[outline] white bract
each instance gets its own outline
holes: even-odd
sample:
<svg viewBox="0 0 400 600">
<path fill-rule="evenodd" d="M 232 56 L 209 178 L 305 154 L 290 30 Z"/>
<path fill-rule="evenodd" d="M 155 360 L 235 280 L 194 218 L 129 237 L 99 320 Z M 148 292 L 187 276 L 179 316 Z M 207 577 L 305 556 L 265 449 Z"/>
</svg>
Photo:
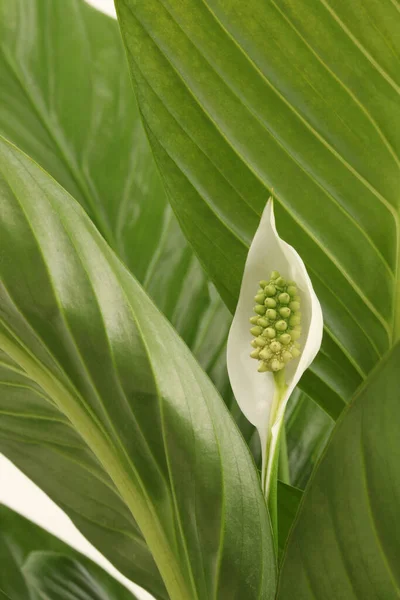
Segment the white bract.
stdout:
<svg viewBox="0 0 400 600">
<path fill-rule="evenodd" d="M 268 200 L 249 251 L 244 271 L 238 303 L 228 338 L 227 359 L 228 371 L 232 388 L 239 406 L 247 418 L 257 429 L 260 436 L 263 454 L 262 483 L 267 496 L 270 488 L 272 473 L 277 452 L 279 437 L 285 409 L 290 395 L 303 374 L 315 357 L 321 345 L 323 328 L 323 321 L 321 308 L 304 264 L 298 253 L 288 244 L 280 238 L 276 230 L 272 199 Z M 300 298 L 301 322 L 301 333 L 298 341 L 301 348 L 301 355 L 288 362 L 278 375 L 270 371 L 258 373 L 256 360 L 250 356 L 252 349 L 251 342 L 254 338 L 250 331 L 251 325 L 249 320 L 254 314 L 255 297 L 261 280 L 269 280 L 273 271 L 278 271 L 283 278 L 294 281 L 297 287 L 296 293 Z"/>
</svg>

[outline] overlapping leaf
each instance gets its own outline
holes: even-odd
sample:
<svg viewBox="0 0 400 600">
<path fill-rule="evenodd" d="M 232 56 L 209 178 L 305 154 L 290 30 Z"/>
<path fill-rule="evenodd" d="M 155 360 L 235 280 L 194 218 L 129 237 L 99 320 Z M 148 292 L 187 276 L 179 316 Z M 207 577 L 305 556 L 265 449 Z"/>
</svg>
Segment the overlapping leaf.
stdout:
<svg viewBox="0 0 400 600">
<path fill-rule="evenodd" d="M 171 597 L 182 600 L 230 596 L 233 592 L 249 599 L 271 597 L 275 587 L 275 567 L 269 522 L 256 471 L 248 450 L 216 390 L 179 337 L 105 242 L 81 208 L 56 182 L 16 148 L 2 140 L 0 147 L 1 191 L 0 271 L 2 284 L 0 307 L 0 346 L 45 392 L 64 414 L 95 455 L 136 520 L 156 561 Z"/>
<path fill-rule="evenodd" d="M 291 0 L 243 1 L 232 0 L 117 0 L 116 4 L 137 94 L 148 132 L 175 211 L 186 234 L 230 308 L 235 308 L 246 252 L 269 193 L 274 191 L 278 229 L 282 237 L 295 247 L 305 261 L 324 310 L 325 334 L 321 353 L 302 383 L 304 391 L 336 418 L 348 398 L 389 347 L 393 336 L 399 334 L 397 311 L 399 169 L 400 133 L 398 117 L 400 107 L 399 54 L 399 11 L 395 2 L 328 0 L 297 3 Z"/>
<path fill-rule="evenodd" d="M 4 353 L 0 353 L 0 448 L 7 456 L 36 482 L 72 519 L 85 536 L 130 579 L 146 588 L 157 598 L 166 599 L 167 595 L 157 568 L 137 524 L 122 500 L 113 483 L 80 435 L 72 427 L 68 420 L 40 387 L 13 361 Z"/>
<path fill-rule="evenodd" d="M 398 343 L 369 378 L 336 428 L 331 441 L 305 496 L 298 520 L 291 535 L 280 578 L 279 600 L 326 600 L 373 600 L 377 598 L 396 600 L 400 593 L 400 523 L 398 510 L 400 503 L 400 450 L 398 430 L 400 419 L 399 365 L 400 347 Z"/>
<path fill-rule="evenodd" d="M 108 600 L 134 600 L 134 595 L 96 564 L 60 540 L 2 504 L 0 510 L 0 555 L 1 559 L 0 580 L 0 598 L 12 600 L 48 600 Z"/>
<path fill-rule="evenodd" d="M 234 405 L 225 368 L 225 342 L 230 316 L 215 291 L 209 284 L 186 242 L 169 207 L 144 134 L 130 84 L 124 53 L 116 23 L 79 0 L 60 2 L 53 0 L 0 0 L 0 131 L 32 156 L 82 204 L 104 236 L 142 283 L 194 351 L 234 411 L 243 431 L 249 440 L 253 432 Z M 157 596 L 163 594 L 163 586 L 138 528 L 118 497 L 98 475 L 95 459 L 80 438 L 67 427 L 57 409 L 50 410 L 41 394 L 37 394 L 25 374 L 10 369 L 11 361 L 2 355 L 0 449 L 59 504 L 65 509 L 83 533 L 129 577 L 141 583 Z"/>
<path fill-rule="evenodd" d="M 88 5 L 82 0 L 0 0 L 0 133 L 28 154 L 61 184 L 82 205 L 106 240 L 142 284 L 208 370 L 229 404 L 232 399 L 225 368 L 225 342 L 230 320 L 229 313 L 209 283 L 186 241 L 169 206 L 141 123 L 126 64 L 125 54 L 116 22 Z"/>
</svg>

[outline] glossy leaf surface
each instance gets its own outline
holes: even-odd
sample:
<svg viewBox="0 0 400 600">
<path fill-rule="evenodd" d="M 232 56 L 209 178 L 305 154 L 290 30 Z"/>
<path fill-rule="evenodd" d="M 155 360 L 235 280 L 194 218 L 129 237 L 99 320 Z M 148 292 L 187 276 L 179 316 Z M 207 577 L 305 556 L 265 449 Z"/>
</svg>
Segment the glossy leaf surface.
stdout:
<svg viewBox="0 0 400 600">
<path fill-rule="evenodd" d="M 230 321 L 229 313 L 209 283 L 186 241 L 168 204 L 141 122 L 130 80 L 124 51 L 116 22 L 80 0 L 0 0 L 0 133 L 33 158 L 81 204 L 109 244 L 144 286 L 160 309 L 169 319 L 198 357 L 230 404 L 232 399 L 225 367 L 225 342 Z"/>
<path fill-rule="evenodd" d="M 89 7 L 80 0 L 67 0 L 61 3 L 56 0 L 0 0 L 1 27 L 0 66 L 0 132 L 34 158 L 80 202 L 111 245 L 143 285 L 191 348 L 222 394 L 257 459 L 260 453 L 257 435 L 239 410 L 232 395 L 226 371 L 225 343 L 230 317 L 214 288 L 210 286 L 186 242 L 166 200 L 140 120 L 124 60 L 125 56 L 115 22 Z M 53 495 L 64 484 L 58 477 L 56 486 L 53 481 L 60 469 L 52 469 L 52 478 L 44 477 L 37 465 L 46 460 L 44 447 L 32 446 L 29 428 L 24 434 L 29 450 L 22 450 L 23 435 L 20 427 L 19 444 L 2 441 L 3 450 L 60 503 L 69 492 Z M 107 546 L 114 546 L 114 556 L 125 562 L 123 555 L 133 551 L 121 532 L 119 543 L 126 547 L 117 551 L 116 542 L 107 534 Z M 96 535 L 96 545 L 100 541 L 92 521 L 90 535 Z M 75 512 L 69 512 L 77 525 L 83 526 Z M 40 457 L 32 461 L 32 447 Z M 86 520 L 85 534 L 89 536 L 89 521 Z M 20 409 L 14 400 L 15 412 Z M 77 112 L 72 119 L 72 108 Z M 96 487 L 93 483 L 86 492 Z M 75 93 L 79 81 L 79 94 Z"/>
<path fill-rule="evenodd" d="M 139 285 L 111 250 L 81 208 L 56 182 L 16 148 L 2 140 L 0 150 L 2 220 L 0 242 L 3 259 L 0 266 L 2 283 L 0 346 L 50 397 L 93 451 L 140 527 L 173 599 L 204 598 L 228 595 L 233 592 L 250 598 L 271 598 L 275 587 L 275 567 L 269 522 L 256 471 L 247 448 L 222 400 L 185 345 Z"/>
<path fill-rule="evenodd" d="M 54 405 L 49 397 L 21 368 L 4 353 L 0 351 L 0 449 L 6 455 L 33 480 L 69 515 L 80 530 L 114 565 L 130 579 L 149 590 L 157 598 L 168 598 L 164 586 L 156 566 L 139 528 L 117 491 L 115 486 L 83 439 L 71 426 L 64 414 Z"/>
<path fill-rule="evenodd" d="M 183 229 L 231 310 L 235 309 L 246 254 L 269 194 L 274 189 L 278 233 L 302 255 L 324 310 L 325 333 L 322 351 L 301 384 L 306 393 L 336 419 L 343 405 L 399 334 L 398 305 L 398 228 L 400 144 L 399 11 L 395 2 L 331 0 L 296 2 L 288 0 L 242 2 L 237 0 L 117 0 L 116 4 L 134 82 L 149 136 L 169 193 L 169 197 Z"/>
<path fill-rule="evenodd" d="M 48 600 L 134 600 L 135 596 L 100 567 L 65 543 L 4 505 L 0 505 L 0 556 L 1 560 L 0 579 L 0 597 L 12 600 Z"/>
<path fill-rule="evenodd" d="M 291 535 L 280 577 L 279 600 L 326 600 L 374 600 L 378 598 L 396 600 L 400 593 L 400 523 L 398 510 L 400 503 L 400 450 L 398 428 L 400 420 L 400 400 L 398 367 L 400 359 L 400 344 L 397 344 L 371 375 L 337 425 L 330 443 L 304 497 L 299 516 Z"/>
<path fill-rule="evenodd" d="M 112 600 L 119 597 L 105 589 L 87 569 L 76 560 L 55 553 L 45 552 L 31 553 L 23 568 L 24 575 L 28 583 L 37 595 L 39 599 L 44 598 L 48 600 Z M 134 598 L 129 593 L 126 598 Z"/>
<path fill-rule="evenodd" d="M 226 372 L 225 359 L 225 342 L 231 317 L 215 291 L 209 284 L 184 238 L 168 204 L 142 127 L 125 64 L 125 56 L 116 22 L 78 0 L 0 0 L 0 132 L 24 150 L 38 162 L 80 202 L 110 244 L 133 272 L 193 350 L 233 410 L 244 434 L 250 440 L 252 429 L 235 406 Z M 76 436 L 70 448 L 59 443 L 58 431 L 62 426 L 62 417 L 55 411 L 49 418 L 49 410 L 41 396 L 30 392 L 31 385 L 16 388 L 12 381 L 17 375 L 3 364 L 0 403 L 2 414 L 0 449 L 60 505 L 65 509 L 84 534 L 130 578 L 139 581 L 157 595 L 163 593 L 153 562 L 135 525 L 115 493 L 105 493 L 104 484 L 92 475 L 94 458 Z M 100 507 L 98 498 L 105 496 L 107 500 Z"/>
</svg>

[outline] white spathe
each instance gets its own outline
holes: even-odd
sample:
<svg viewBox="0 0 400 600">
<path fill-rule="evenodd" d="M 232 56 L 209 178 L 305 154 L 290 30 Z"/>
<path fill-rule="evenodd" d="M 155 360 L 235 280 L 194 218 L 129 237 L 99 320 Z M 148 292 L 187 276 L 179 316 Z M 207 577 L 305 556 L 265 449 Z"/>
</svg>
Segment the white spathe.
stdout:
<svg viewBox="0 0 400 600">
<path fill-rule="evenodd" d="M 303 262 L 296 250 L 279 237 L 276 229 L 272 197 L 267 203 L 247 256 L 238 303 L 229 334 L 227 350 L 227 367 L 232 388 L 237 401 L 243 413 L 259 432 L 263 455 L 263 471 L 270 472 L 276 449 L 276 445 L 286 406 L 290 395 L 304 372 L 313 361 L 321 345 L 323 329 L 323 320 L 321 307 Z M 296 282 L 301 303 L 302 327 L 300 357 L 289 362 L 285 369 L 285 379 L 288 387 L 280 401 L 274 422 L 269 425 L 271 409 L 274 397 L 275 387 L 274 377 L 271 372 L 259 373 L 257 370 L 258 362 L 250 357 L 252 336 L 250 332 L 251 325 L 249 319 L 253 316 L 254 298 L 259 287 L 259 280 L 269 280 L 272 270 L 278 271 L 283 278 Z M 269 456 L 265 457 L 265 449 L 269 435 L 271 435 Z M 266 490 L 270 489 L 267 482 Z"/>
</svg>

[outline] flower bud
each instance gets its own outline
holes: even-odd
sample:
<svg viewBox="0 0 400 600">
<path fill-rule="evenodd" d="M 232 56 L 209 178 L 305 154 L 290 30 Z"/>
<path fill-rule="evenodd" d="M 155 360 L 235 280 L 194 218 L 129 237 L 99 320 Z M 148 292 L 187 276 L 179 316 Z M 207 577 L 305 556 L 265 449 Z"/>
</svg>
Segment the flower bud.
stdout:
<svg viewBox="0 0 400 600">
<path fill-rule="evenodd" d="M 280 320 L 276 322 L 275 327 L 277 331 L 284 331 L 286 330 L 288 326 L 286 322 L 284 320 Z"/>
<path fill-rule="evenodd" d="M 267 309 L 266 312 L 266 317 L 271 320 L 275 320 L 277 316 L 276 310 L 272 309 Z"/>
<path fill-rule="evenodd" d="M 264 347 L 259 353 L 260 360 L 261 359 L 267 361 L 272 357 L 272 353 L 268 348 Z"/>
<path fill-rule="evenodd" d="M 267 319 L 263 317 L 258 317 L 257 320 L 257 325 L 262 326 L 260 327 L 264 328 L 268 327 L 269 323 L 268 319 Z"/>
<path fill-rule="evenodd" d="M 273 353 L 277 353 L 281 351 L 282 346 L 279 341 L 274 341 L 270 343 L 270 349 Z"/>
<path fill-rule="evenodd" d="M 284 345 L 287 345 L 291 343 L 292 339 L 291 334 L 285 333 L 279 337 L 279 341 Z"/>
<path fill-rule="evenodd" d="M 276 293 L 276 289 L 274 285 L 270 284 L 264 288 L 264 290 L 266 296 L 271 297 L 275 295 Z"/>
<path fill-rule="evenodd" d="M 289 303 L 291 299 L 288 293 L 284 292 L 280 294 L 279 295 L 278 299 L 281 304 L 289 304 Z"/>
<path fill-rule="evenodd" d="M 271 368 L 272 371 L 276 372 L 282 369 L 284 365 L 277 359 L 273 359 L 270 364 Z"/>
<path fill-rule="evenodd" d="M 282 359 L 285 364 L 289 362 L 293 357 L 293 355 L 292 353 L 288 351 L 284 351 L 282 354 Z"/>
<path fill-rule="evenodd" d="M 263 305 L 265 300 L 265 295 L 263 294 L 257 294 L 254 298 L 255 302 L 258 304 Z"/>
<path fill-rule="evenodd" d="M 270 327 L 266 328 L 263 335 L 265 335 L 267 338 L 272 339 L 276 337 L 276 332 L 274 328 Z"/>
<path fill-rule="evenodd" d="M 267 308 L 275 308 L 277 305 L 277 301 L 272 298 L 269 297 L 265 299 L 264 303 Z"/>
<path fill-rule="evenodd" d="M 269 371 L 269 368 L 266 362 L 261 362 L 259 363 L 258 372 L 263 373 Z"/>
<path fill-rule="evenodd" d="M 256 337 L 260 335 L 263 331 L 263 329 L 259 326 L 255 326 L 250 329 L 250 333 L 254 336 Z"/>
<path fill-rule="evenodd" d="M 263 373 L 267 371 L 279 371 L 293 358 L 299 356 L 300 347 L 296 340 L 300 338 L 301 332 L 300 319 L 300 303 L 295 282 L 285 280 L 277 271 L 273 271 L 269 281 L 260 279 L 260 288 L 254 298 L 257 304 L 254 308 L 256 315 L 250 318 L 250 322 L 253 326 L 250 330 L 254 338 L 251 343 L 253 350 L 249 356 L 260 361 L 258 370 Z"/>
</svg>

